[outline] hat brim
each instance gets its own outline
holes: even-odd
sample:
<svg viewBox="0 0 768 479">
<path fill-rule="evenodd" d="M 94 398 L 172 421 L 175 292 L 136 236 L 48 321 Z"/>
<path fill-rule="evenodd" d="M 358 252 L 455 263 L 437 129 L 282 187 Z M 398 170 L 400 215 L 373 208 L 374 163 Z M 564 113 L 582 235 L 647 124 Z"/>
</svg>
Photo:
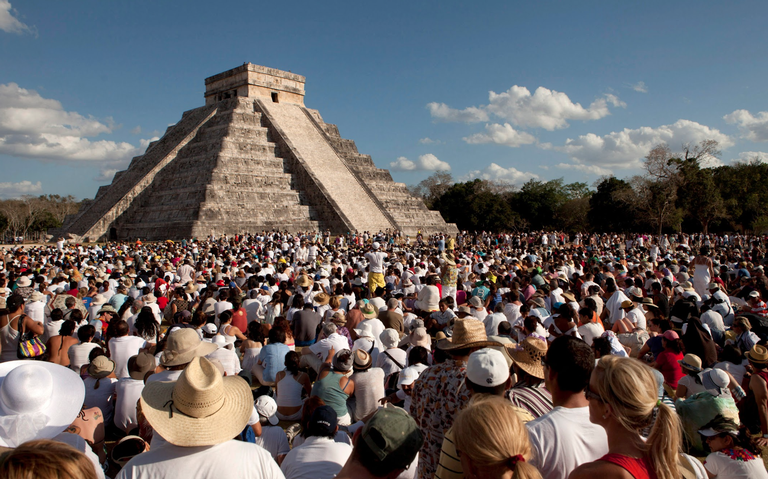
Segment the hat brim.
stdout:
<svg viewBox="0 0 768 479">
<path fill-rule="evenodd" d="M 50 362 L 19 360 L 0 363 L 0 386 L 5 379 L 9 372 L 21 366 L 33 364 L 42 367 L 51 373 L 53 384 L 50 406 L 44 411 L 49 420 L 46 425 L 36 434 L 35 439 L 51 439 L 62 433 L 77 417 L 83 405 L 85 397 L 85 386 L 77 373 L 66 367 Z M 19 446 L 9 444 L 5 432 L 0 428 L 0 446 L 9 447 Z M 8 414 L 0 408 L 0 418 Z"/>
<path fill-rule="evenodd" d="M 378 317 L 378 312 L 367 313 L 363 312 L 363 315 L 365 319 L 373 319 L 377 317 Z"/>
<path fill-rule="evenodd" d="M 223 377 L 224 389 L 224 401 L 222 407 L 210 416 L 199 418 L 188 416 L 172 406 L 172 395 L 176 382 L 151 382 L 146 385 L 140 399 L 143 413 L 154 430 L 168 442 L 174 445 L 184 447 L 212 446 L 231 440 L 244 429 L 252 412 L 253 402 L 252 394 L 247 382 L 241 376 Z"/>
<path fill-rule="evenodd" d="M 758 358 L 754 357 L 751 353 L 753 351 L 748 351 L 746 354 L 747 359 L 752 362 L 758 364 L 768 364 L 768 357 L 764 358 Z"/>
<path fill-rule="evenodd" d="M 457 344 L 452 341 L 452 338 L 445 338 L 437 341 L 437 348 L 443 350 L 450 350 L 468 348 L 480 348 L 494 346 L 499 346 L 502 344 L 494 341 L 485 340 L 470 342 L 462 344 L 461 343 Z"/>
<path fill-rule="evenodd" d="M 165 361 L 165 353 L 162 354 L 160 358 L 160 364 L 165 367 L 182 365 L 191 362 L 196 357 L 203 357 L 219 349 L 218 345 L 211 342 L 201 341 L 199 345 L 193 349 L 183 352 L 184 353 L 174 355 L 172 359 Z"/>
<path fill-rule="evenodd" d="M 702 368 L 686 363 L 684 360 L 678 360 L 678 364 L 679 363 L 681 367 L 685 368 L 694 372 L 701 372 Z"/>
<path fill-rule="evenodd" d="M 543 364 L 540 361 L 537 363 L 530 362 L 530 357 L 523 351 L 511 350 L 507 348 L 508 353 L 512 357 L 513 363 L 517 365 L 521 369 L 530 375 L 539 379 L 544 379 L 545 377 Z"/>
</svg>

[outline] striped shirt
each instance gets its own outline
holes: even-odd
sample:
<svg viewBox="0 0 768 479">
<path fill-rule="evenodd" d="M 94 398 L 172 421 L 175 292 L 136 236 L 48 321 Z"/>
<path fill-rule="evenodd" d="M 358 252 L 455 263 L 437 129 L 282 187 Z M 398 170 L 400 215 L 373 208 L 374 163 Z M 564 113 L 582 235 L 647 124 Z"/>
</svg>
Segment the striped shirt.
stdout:
<svg viewBox="0 0 768 479">
<path fill-rule="evenodd" d="M 535 418 L 539 418 L 553 409 L 552 396 L 550 392 L 546 389 L 543 381 L 537 386 L 516 386 L 507 391 L 506 396 L 515 406 L 527 411 Z"/>
</svg>

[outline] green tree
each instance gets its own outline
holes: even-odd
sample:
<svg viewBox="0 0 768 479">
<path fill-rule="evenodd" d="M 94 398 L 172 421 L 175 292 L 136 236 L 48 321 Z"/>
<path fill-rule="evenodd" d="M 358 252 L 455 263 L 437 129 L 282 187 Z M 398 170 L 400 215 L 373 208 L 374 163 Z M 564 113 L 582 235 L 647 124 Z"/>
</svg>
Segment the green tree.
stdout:
<svg viewBox="0 0 768 479">
<path fill-rule="evenodd" d="M 626 232 L 631 230 L 634 223 L 631 204 L 627 200 L 632 189 L 627 181 L 611 176 L 602 178 L 595 183 L 596 190 L 590 197 L 589 202 L 588 223 L 592 230 L 600 232 Z"/>
<path fill-rule="evenodd" d="M 516 222 L 515 215 L 507 203 L 500 195 L 493 192 L 493 185 L 485 180 L 476 179 L 468 182 L 454 184 L 434 202 L 434 208 L 438 210 L 446 221 L 456 223 L 459 229 L 471 231 L 487 230 L 492 231 L 499 231 L 508 230 L 514 227 Z"/>
</svg>

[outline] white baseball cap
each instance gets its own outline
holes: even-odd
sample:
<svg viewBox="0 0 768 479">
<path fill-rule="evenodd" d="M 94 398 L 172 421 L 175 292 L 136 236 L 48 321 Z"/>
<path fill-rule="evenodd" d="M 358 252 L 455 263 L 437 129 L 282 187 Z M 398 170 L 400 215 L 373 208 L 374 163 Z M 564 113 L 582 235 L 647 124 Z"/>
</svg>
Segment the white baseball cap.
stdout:
<svg viewBox="0 0 768 479">
<path fill-rule="evenodd" d="M 255 403 L 255 407 L 257 411 L 260 416 L 266 418 L 270 424 L 274 426 L 278 424 L 279 420 L 276 415 L 277 411 L 277 405 L 274 399 L 266 395 L 262 395 L 257 399 Z"/>
<path fill-rule="evenodd" d="M 398 387 L 405 385 L 409 385 L 413 383 L 419 376 L 421 371 L 411 365 L 401 370 L 398 379 Z"/>
<path fill-rule="evenodd" d="M 473 383 L 479 386 L 490 387 L 494 387 L 506 382 L 511 374 L 506 360 L 501 352 L 497 350 L 489 348 L 484 348 L 470 354 L 466 369 L 466 378 Z"/>
<path fill-rule="evenodd" d="M 374 242 L 372 245 L 373 249 L 379 249 L 380 245 L 378 242 Z"/>
<path fill-rule="evenodd" d="M 203 332 L 204 332 L 208 334 L 216 334 L 217 332 L 217 328 L 215 324 L 213 323 L 206 323 L 202 328 Z"/>
</svg>

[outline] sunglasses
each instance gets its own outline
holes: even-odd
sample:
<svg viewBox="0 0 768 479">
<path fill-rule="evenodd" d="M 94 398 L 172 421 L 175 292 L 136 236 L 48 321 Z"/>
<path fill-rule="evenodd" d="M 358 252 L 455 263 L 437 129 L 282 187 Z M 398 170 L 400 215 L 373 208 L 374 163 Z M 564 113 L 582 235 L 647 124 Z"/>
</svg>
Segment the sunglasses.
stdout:
<svg viewBox="0 0 768 479">
<path fill-rule="evenodd" d="M 585 397 L 589 400 L 593 399 L 601 402 L 603 403 L 606 401 L 600 395 L 592 391 L 591 389 L 587 388 L 585 391 Z"/>
</svg>

